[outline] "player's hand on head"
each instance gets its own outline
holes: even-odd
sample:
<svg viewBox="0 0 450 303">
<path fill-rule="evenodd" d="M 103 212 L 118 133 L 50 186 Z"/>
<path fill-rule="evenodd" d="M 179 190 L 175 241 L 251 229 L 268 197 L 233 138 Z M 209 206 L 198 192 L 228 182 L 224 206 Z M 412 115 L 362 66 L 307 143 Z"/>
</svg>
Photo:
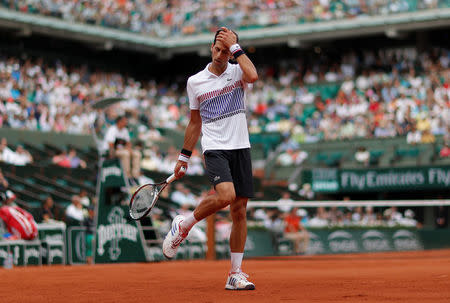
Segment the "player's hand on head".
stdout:
<svg viewBox="0 0 450 303">
<path fill-rule="evenodd" d="M 182 178 L 185 174 L 186 171 L 188 167 L 188 163 L 182 161 L 178 161 L 176 165 L 174 170 L 175 176 L 178 179 Z"/>
<path fill-rule="evenodd" d="M 232 45 L 236 43 L 237 43 L 237 38 L 234 32 L 230 30 L 225 27 L 220 28 L 224 31 L 222 31 L 220 32 L 217 37 L 217 41 L 219 41 L 221 42 L 228 48 Z"/>
</svg>

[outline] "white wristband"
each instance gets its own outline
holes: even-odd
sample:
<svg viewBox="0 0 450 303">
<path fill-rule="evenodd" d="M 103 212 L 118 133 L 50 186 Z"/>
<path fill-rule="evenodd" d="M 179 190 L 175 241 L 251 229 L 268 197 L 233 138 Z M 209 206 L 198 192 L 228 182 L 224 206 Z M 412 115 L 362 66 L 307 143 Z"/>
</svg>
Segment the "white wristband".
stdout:
<svg viewBox="0 0 450 303">
<path fill-rule="evenodd" d="M 191 158 L 187 156 L 182 154 L 179 154 L 178 160 L 183 162 L 187 162 L 185 163 L 189 162 L 189 158 Z"/>
<path fill-rule="evenodd" d="M 231 45 L 229 51 L 230 49 L 231 54 L 235 53 L 236 51 L 241 50 L 241 49 L 240 45 L 236 43 L 236 44 Z"/>
</svg>

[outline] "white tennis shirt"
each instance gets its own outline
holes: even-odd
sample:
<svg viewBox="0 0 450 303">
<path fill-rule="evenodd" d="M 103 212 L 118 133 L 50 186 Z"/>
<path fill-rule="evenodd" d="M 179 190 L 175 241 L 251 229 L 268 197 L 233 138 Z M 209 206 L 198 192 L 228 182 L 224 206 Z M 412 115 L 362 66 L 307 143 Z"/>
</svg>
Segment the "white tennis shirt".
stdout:
<svg viewBox="0 0 450 303">
<path fill-rule="evenodd" d="M 191 110 L 199 110 L 202 121 L 202 137 L 201 141 L 203 152 L 210 150 L 229 150 L 246 148 L 250 147 L 249 137 L 246 117 L 245 112 L 245 104 L 247 83 L 242 80 L 243 71 L 241 70 L 240 66 L 228 63 L 227 69 L 219 76 L 212 73 L 208 70 L 210 64 L 203 70 L 189 78 L 187 82 L 187 91 Z"/>
</svg>

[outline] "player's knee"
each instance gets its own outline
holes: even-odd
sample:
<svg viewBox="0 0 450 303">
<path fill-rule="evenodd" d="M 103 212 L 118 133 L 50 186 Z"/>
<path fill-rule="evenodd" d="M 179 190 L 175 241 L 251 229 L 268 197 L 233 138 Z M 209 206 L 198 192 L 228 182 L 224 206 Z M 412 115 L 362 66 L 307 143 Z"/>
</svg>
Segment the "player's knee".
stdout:
<svg viewBox="0 0 450 303">
<path fill-rule="evenodd" d="M 231 202 L 234 201 L 235 197 L 235 194 L 233 193 L 226 193 L 219 195 L 218 199 L 218 203 L 222 206 L 220 207 L 225 207 L 229 205 L 230 205 Z"/>
</svg>

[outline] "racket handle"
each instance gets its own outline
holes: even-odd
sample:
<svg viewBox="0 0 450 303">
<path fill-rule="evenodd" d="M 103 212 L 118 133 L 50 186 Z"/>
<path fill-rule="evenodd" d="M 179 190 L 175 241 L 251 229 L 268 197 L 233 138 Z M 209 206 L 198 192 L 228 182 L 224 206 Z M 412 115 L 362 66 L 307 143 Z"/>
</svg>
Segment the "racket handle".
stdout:
<svg viewBox="0 0 450 303">
<path fill-rule="evenodd" d="M 176 179 L 175 174 L 173 174 L 166 179 L 166 183 L 170 184 L 172 182 Z M 185 172 L 186 170 L 186 169 L 183 165 L 180 169 L 180 171 Z"/>
</svg>

